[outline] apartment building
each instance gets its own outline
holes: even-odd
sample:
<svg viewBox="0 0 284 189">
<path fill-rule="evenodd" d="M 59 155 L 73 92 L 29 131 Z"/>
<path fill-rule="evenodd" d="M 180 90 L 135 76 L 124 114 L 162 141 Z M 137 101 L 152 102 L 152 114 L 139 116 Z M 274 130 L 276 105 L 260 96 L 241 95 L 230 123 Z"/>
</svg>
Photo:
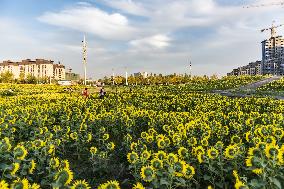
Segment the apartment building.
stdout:
<svg viewBox="0 0 284 189">
<path fill-rule="evenodd" d="M 283 36 L 278 36 L 274 37 L 274 36 L 270 38 L 261 42 L 262 46 L 262 61 L 258 61 L 250 63 L 248 65 L 240 67 L 227 74 L 228 75 L 264 75 L 268 74 L 277 75 L 284 75 L 284 38 L 281 37 Z"/>
<path fill-rule="evenodd" d="M 40 59 L 33 60 L 27 59 L 25 60 L 20 61 L 22 62 L 13 62 L 9 60 L 7 61 L 3 61 L 0 65 L 0 73 L 6 72 L 8 71 L 12 73 L 13 73 L 15 79 L 19 78 L 21 74 L 26 78 L 29 74 L 38 78 L 42 78 L 46 77 L 51 78 L 58 80 L 64 80 L 65 78 L 65 66 L 59 63 L 60 64 L 54 64 L 54 61 L 50 60 Z"/>
</svg>

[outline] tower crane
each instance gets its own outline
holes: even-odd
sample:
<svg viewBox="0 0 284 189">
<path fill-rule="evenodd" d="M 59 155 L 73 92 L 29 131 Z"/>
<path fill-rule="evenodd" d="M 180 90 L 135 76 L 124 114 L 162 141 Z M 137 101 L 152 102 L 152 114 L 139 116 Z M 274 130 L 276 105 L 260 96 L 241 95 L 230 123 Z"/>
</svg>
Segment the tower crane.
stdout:
<svg viewBox="0 0 284 189">
<path fill-rule="evenodd" d="M 275 21 L 273 21 L 272 24 L 273 25 L 269 28 L 262 29 L 261 32 L 267 31 L 270 30 L 271 32 L 271 38 L 275 37 L 276 35 L 276 28 L 283 26 L 284 26 L 284 24 L 281 24 L 276 26 L 274 25 Z"/>
<path fill-rule="evenodd" d="M 284 1 L 282 1 L 278 2 L 266 3 L 261 4 L 257 4 L 245 6 L 242 8 L 258 8 L 270 6 L 284 6 Z"/>
</svg>

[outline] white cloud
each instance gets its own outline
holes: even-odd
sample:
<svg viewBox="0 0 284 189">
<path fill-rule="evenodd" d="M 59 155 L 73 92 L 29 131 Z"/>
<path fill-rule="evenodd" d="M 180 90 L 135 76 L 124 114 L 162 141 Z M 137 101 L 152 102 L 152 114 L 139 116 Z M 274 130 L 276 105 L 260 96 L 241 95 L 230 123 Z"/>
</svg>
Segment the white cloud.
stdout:
<svg viewBox="0 0 284 189">
<path fill-rule="evenodd" d="M 117 13 L 110 14 L 95 7 L 85 6 L 77 6 L 69 9 L 65 9 L 57 13 L 51 12 L 46 12 L 37 19 L 41 21 L 52 25 L 64 27 L 72 29 L 97 35 L 98 36 L 107 39 L 119 40 L 123 40 L 127 39 L 132 36 L 136 32 L 135 28 L 134 28 L 129 25 L 127 17 Z"/>
<path fill-rule="evenodd" d="M 103 3 L 107 5 L 112 7 L 113 8 L 120 10 L 124 13 L 126 13 L 134 15 L 146 16 L 149 15 L 150 11 L 145 8 L 143 4 L 138 2 L 134 2 L 133 0 L 114 0 L 116 1 L 108 0 L 101 0 Z"/>
<path fill-rule="evenodd" d="M 164 49 L 169 46 L 170 46 L 170 43 L 171 39 L 166 35 L 160 34 L 156 34 L 158 35 L 152 35 L 154 36 L 147 37 L 140 39 L 133 40 L 129 42 L 131 46 L 132 46 L 140 50 L 155 49 Z"/>
</svg>

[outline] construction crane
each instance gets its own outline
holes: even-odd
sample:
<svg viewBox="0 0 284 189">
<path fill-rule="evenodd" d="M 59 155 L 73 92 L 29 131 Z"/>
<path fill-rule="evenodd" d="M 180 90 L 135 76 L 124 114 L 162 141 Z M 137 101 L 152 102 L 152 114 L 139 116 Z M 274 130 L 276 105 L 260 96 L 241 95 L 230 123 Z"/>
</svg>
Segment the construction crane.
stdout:
<svg viewBox="0 0 284 189">
<path fill-rule="evenodd" d="M 261 32 L 267 31 L 270 30 L 271 32 L 271 38 L 275 37 L 276 35 L 276 28 L 283 26 L 283 24 L 275 26 L 274 24 L 275 22 L 274 20 L 272 23 L 272 26 L 269 28 L 262 29 Z"/>
<path fill-rule="evenodd" d="M 270 6 L 284 6 L 284 1 L 279 2 L 267 3 L 260 4 L 257 4 L 245 6 L 242 8 L 260 8 Z"/>
</svg>

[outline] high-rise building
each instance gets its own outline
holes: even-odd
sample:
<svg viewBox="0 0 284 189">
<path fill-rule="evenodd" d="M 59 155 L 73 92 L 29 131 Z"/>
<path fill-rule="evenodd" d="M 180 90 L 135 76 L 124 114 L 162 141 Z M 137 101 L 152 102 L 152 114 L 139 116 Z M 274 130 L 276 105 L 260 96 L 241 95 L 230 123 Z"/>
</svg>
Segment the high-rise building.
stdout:
<svg viewBox="0 0 284 189">
<path fill-rule="evenodd" d="M 27 60 L 23 60 L 20 62 L 13 62 L 9 60 L 7 61 L 3 61 L 0 65 L 0 73 L 6 72 L 8 71 L 12 73 L 13 73 L 15 79 L 19 79 L 21 74 L 25 79 L 29 74 L 38 78 L 42 78 L 46 77 L 51 78 L 58 80 L 64 80 L 65 78 L 65 66 L 59 63 L 54 65 L 54 61 L 49 60 L 39 59 L 34 60 L 26 59 Z"/>
<path fill-rule="evenodd" d="M 248 65 L 240 67 L 227 74 L 228 75 L 264 75 L 268 74 L 277 75 L 284 75 L 284 39 L 280 36 L 276 36 L 272 35 L 269 39 L 262 41 L 262 61 L 258 61 L 250 63 Z"/>
<path fill-rule="evenodd" d="M 284 75 L 284 39 L 280 36 L 275 36 L 277 37 L 272 36 L 271 38 L 266 40 L 262 41 L 262 64 L 263 64 L 262 68 L 263 74 L 283 75 Z"/>
</svg>

